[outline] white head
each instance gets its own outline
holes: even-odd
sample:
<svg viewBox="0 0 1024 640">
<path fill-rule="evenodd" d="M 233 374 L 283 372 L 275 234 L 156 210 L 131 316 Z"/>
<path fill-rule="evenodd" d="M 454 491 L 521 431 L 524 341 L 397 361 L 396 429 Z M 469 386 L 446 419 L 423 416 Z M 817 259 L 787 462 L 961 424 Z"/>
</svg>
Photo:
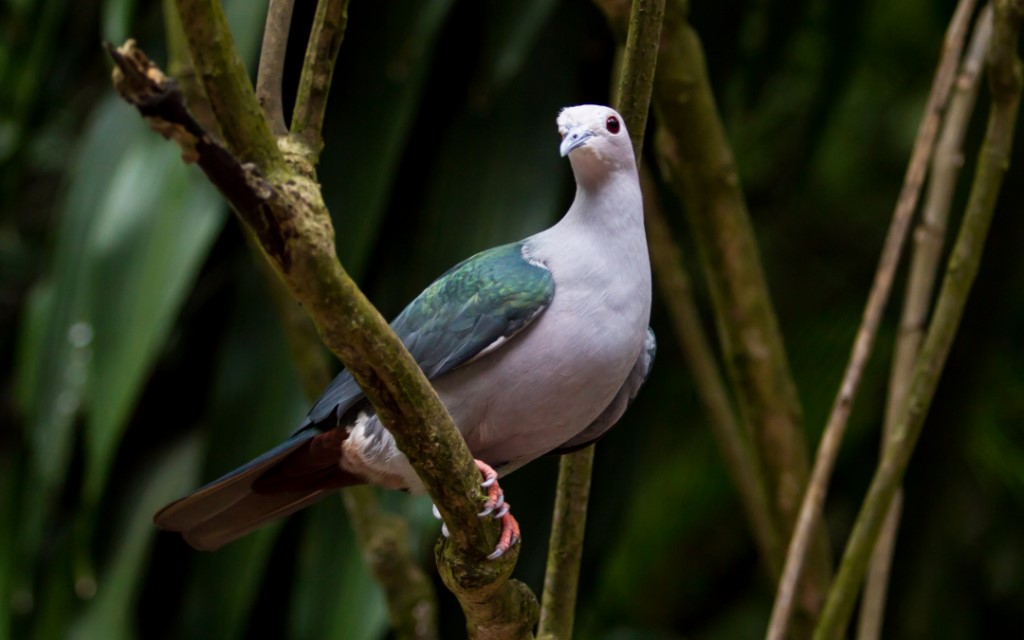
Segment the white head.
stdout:
<svg viewBox="0 0 1024 640">
<path fill-rule="evenodd" d="M 636 166 L 630 138 L 623 119 L 620 114 L 610 107 L 597 105 L 580 105 L 562 109 L 557 119 L 558 129 L 562 139 L 560 154 L 569 158 L 579 184 L 593 184 L 601 182 L 612 173 L 624 170 L 635 174 Z"/>
</svg>

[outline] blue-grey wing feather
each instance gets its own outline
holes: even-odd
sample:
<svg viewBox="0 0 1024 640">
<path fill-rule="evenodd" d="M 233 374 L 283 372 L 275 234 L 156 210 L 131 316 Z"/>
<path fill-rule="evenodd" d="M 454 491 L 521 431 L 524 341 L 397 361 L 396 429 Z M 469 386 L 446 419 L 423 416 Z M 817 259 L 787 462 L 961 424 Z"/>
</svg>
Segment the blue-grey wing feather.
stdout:
<svg viewBox="0 0 1024 640">
<path fill-rule="evenodd" d="M 656 340 L 653 330 L 648 326 L 644 347 L 637 360 L 619 391 L 608 406 L 588 427 L 552 452 L 556 454 L 565 454 L 582 448 L 598 440 L 619 421 L 646 381 L 653 366 L 656 353 Z"/>
<path fill-rule="evenodd" d="M 547 308 L 554 294 L 554 283 L 549 269 L 525 259 L 521 242 L 484 251 L 458 264 L 432 283 L 392 321 L 391 326 L 429 379 L 434 379 L 469 361 L 494 345 L 513 336 L 524 328 Z M 312 408 L 302 428 L 314 426 L 334 427 L 344 414 L 365 396 L 350 374 L 343 370 L 328 387 Z"/>
</svg>

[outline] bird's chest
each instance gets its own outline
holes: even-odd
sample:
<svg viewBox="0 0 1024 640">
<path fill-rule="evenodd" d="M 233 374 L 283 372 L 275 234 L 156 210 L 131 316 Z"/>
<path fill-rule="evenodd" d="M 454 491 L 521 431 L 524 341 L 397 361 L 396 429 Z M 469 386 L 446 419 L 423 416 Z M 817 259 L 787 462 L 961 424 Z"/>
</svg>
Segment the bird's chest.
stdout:
<svg viewBox="0 0 1024 640">
<path fill-rule="evenodd" d="M 542 315 L 502 348 L 449 375 L 437 386 L 476 456 L 497 464 L 529 459 L 556 448 L 588 426 L 608 406 L 632 368 L 641 349 L 650 311 L 649 271 L 629 273 L 600 260 L 550 264 L 556 284 L 552 302 Z"/>
</svg>

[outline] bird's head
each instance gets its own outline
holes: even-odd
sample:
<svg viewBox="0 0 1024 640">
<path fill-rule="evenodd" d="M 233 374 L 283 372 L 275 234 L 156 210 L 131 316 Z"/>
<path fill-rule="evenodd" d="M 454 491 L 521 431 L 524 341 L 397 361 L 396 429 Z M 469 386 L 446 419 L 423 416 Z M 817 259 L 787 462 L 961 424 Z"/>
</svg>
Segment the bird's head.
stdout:
<svg viewBox="0 0 1024 640">
<path fill-rule="evenodd" d="M 635 163 L 631 141 L 622 116 L 611 107 L 596 105 L 580 105 L 562 109 L 557 119 L 559 133 L 562 138 L 560 152 L 563 157 L 568 156 L 578 178 L 595 178 L 622 169 L 635 171 Z"/>
</svg>

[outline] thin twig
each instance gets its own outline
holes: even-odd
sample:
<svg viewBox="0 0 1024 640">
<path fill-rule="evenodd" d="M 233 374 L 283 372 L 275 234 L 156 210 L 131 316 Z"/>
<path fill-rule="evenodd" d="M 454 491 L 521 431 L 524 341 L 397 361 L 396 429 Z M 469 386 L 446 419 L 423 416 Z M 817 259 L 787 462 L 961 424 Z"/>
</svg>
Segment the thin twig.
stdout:
<svg viewBox="0 0 1024 640">
<path fill-rule="evenodd" d="M 655 280 L 672 322 L 672 327 L 688 364 L 697 393 L 728 471 L 739 494 L 741 504 L 751 527 L 756 544 L 770 576 L 776 578 L 781 570 L 782 550 L 772 522 L 766 493 L 747 439 L 731 404 L 722 373 L 700 319 L 698 308 L 680 250 L 673 240 L 672 231 L 665 219 L 651 172 L 642 168 L 641 177 L 643 186 L 645 219 L 650 253 Z"/>
<path fill-rule="evenodd" d="M 323 146 L 322 127 L 335 63 L 347 23 L 347 11 L 349 0 L 319 0 L 307 48 L 291 123 L 291 133 L 303 147 L 303 153 L 311 163 L 315 165 Z"/>
<path fill-rule="evenodd" d="M 632 140 L 637 167 L 640 167 L 648 113 L 650 105 L 665 8 L 665 0 L 634 0 L 632 4 L 620 78 L 615 100 L 616 107 L 625 120 Z"/>
<path fill-rule="evenodd" d="M 959 73 L 933 157 L 928 188 L 922 209 L 922 215 L 914 236 L 915 241 L 890 379 L 883 436 L 879 445 L 882 454 L 894 427 L 914 374 L 914 367 L 923 339 L 935 282 L 939 270 L 948 217 L 960 168 L 963 164 L 962 143 L 975 106 L 980 76 L 992 31 L 990 6 L 986 5 L 979 14 Z M 886 594 L 902 503 L 902 488 L 894 498 L 873 554 L 861 606 L 857 634 L 858 640 L 876 640 L 880 637 L 884 614 Z"/>
<path fill-rule="evenodd" d="M 855 396 L 874 343 L 883 312 L 887 302 L 910 224 L 920 193 L 942 115 L 952 88 L 975 0 L 960 0 L 947 31 L 939 64 L 902 187 L 884 245 L 874 280 L 846 370 L 819 445 L 811 477 L 801 505 L 798 520 L 790 542 L 767 634 L 768 640 L 783 640 L 787 631 L 797 587 L 814 533 L 817 528 L 831 475 Z"/>
<path fill-rule="evenodd" d="M 594 450 L 593 446 L 566 455 L 560 463 L 554 519 L 550 540 L 539 632 L 542 638 L 570 638 L 572 634 L 576 595 Z M 665 0 L 636 0 L 632 6 L 623 63 L 615 103 L 627 126 L 639 168 L 664 13 Z"/>
<path fill-rule="evenodd" d="M 562 457 L 560 464 L 541 606 L 541 611 L 538 629 L 538 640 L 556 640 L 573 637 L 573 627 L 583 540 L 585 529 L 594 453 L 594 446 L 588 446 L 581 450 Z"/>
<path fill-rule="evenodd" d="M 282 100 L 282 92 L 283 72 L 292 17 L 294 0 L 270 0 L 262 43 L 257 76 L 256 96 L 266 115 L 272 133 L 279 137 L 286 135 L 288 131 L 285 121 Z"/>
<path fill-rule="evenodd" d="M 819 640 L 834 640 L 844 636 L 875 543 L 920 434 L 965 307 L 970 290 L 977 275 L 984 246 L 1002 183 L 1009 165 L 1020 103 L 1024 66 L 1017 54 L 1021 26 L 1024 21 L 1024 4 L 1016 0 L 995 0 L 993 16 L 993 34 L 988 58 L 990 87 L 992 98 L 986 132 L 978 158 L 970 195 L 958 235 L 951 254 L 932 318 L 915 369 L 907 400 L 902 404 L 883 458 L 875 474 L 850 536 L 834 586 L 830 593 L 815 636 Z"/>
</svg>

